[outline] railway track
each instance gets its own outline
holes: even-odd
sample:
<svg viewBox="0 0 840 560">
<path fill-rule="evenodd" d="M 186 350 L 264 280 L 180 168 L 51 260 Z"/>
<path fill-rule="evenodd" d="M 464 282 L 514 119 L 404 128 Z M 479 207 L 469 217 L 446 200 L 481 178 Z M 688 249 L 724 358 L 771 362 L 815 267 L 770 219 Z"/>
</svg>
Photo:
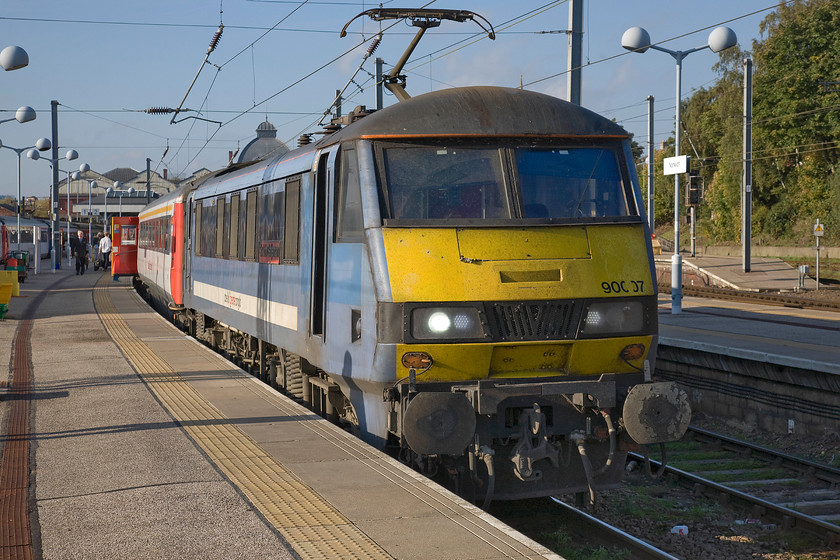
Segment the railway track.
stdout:
<svg viewBox="0 0 840 560">
<path fill-rule="evenodd" d="M 800 296 L 794 293 L 760 292 L 748 292 L 722 288 L 687 286 L 683 286 L 683 296 L 718 299 L 728 301 L 734 301 L 763 304 L 806 309 L 814 309 L 840 312 L 840 297 L 834 301 Z M 659 284 L 659 293 L 670 293 L 671 289 L 670 285 Z"/>
<path fill-rule="evenodd" d="M 678 560 L 678 558 L 627 532 L 597 517 L 584 509 L 575 506 L 562 500 L 572 496 L 564 496 L 563 499 L 555 498 L 538 498 L 518 501 L 494 503 L 490 508 L 489 512 L 501 521 L 549 548 L 563 557 L 605 558 L 609 557 L 624 560 Z"/>
<path fill-rule="evenodd" d="M 668 465 L 664 472 L 694 488 L 695 493 L 711 496 L 748 511 L 751 518 L 764 524 L 776 524 L 786 529 L 804 530 L 819 537 L 829 547 L 840 543 L 840 469 L 697 428 L 692 427 L 681 443 L 668 445 Z M 632 458 L 643 462 L 643 456 L 630 454 Z M 660 465 L 655 461 L 650 461 L 655 469 Z"/>
<path fill-rule="evenodd" d="M 678 558 L 616 527 L 596 518 L 583 510 L 573 506 L 555 498 L 551 498 L 553 502 L 570 516 L 574 518 L 574 523 L 578 525 L 579 531 L 585 535 L 587 539 L 597 540 L 602 546 L 627 551 L 622 557 L 634 560 L 678 560 Z"/>
<path fill-rule="evenodd" d="M 835 551 L 840 541 L 840 469 L 803 459 L 692 426 L 683 441 L 667 446 L 668 465 L 662 473 L 667 480 L 652 486 L 645 484 L 631 483 L 631 492 L 613 501 L 613 494 L 606 494 L 595 509 L 580 510 L 567 503 L 532 510 L 561 510 L 552 521 L 557 526 L 562 526 L 579 546 L 596 546 L 632 559 L 746 557 L 756 550 L 745 549 L 749 540 L 768 538 L 763 551 L 770 552 L 773 548 L 771 535 L 778 534 L 778 543 L 787 543 L 788 534 L 809 533 L 808 544 L 798 543 L 786 551 L 790 558 L 799 558 L 798 554 L 822 543 L 823 547 Z M 686 520 L 686 537 L 669 539 L 664 535 L 674 522 L 669 503 L 678 502 L 676 508 L 692 518 Z M 694 517 L 688 512 L 707 509 L 711 501 L 723 507 L 716 515 Z M 638 502 L 638 512 L 626 509 L 627 502 Z M 663 496 L 661 506 L 647 498 L 654 495 Z M 630 454 L 627 460 L 644 461 L 640 455 Z M 652 468 L 659 470 L 659 463 L 651 460 Z M 773 551 L 778 554 L 784 551 L 778 548 Z M 514 523 L 500 515 L 506 523 Z M 533 516 L 528 521 L 537 522 Z"/>
</svg>

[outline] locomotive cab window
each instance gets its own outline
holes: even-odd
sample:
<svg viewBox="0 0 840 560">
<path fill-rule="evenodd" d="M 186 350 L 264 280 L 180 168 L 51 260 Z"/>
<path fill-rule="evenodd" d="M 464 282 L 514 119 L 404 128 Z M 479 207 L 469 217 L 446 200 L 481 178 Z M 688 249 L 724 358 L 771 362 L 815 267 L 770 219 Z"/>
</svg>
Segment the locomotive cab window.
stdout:
<svg viewBox="0 0 840 560">
<path fill-rule="evenodd" d="M 599 147 L 558 148 L 515 148 L 515 164 L 522 201 L 522 218 L 587 218 L 628 216 L 628 208 L 616 154 L 610 149 Z"/>
<path fill-rule="evenodd" d="M 358 242 L 363 240 L 363 222 L 360 183 L 356 153 L 355 149 L 344 148 L 340 153 L 339 194 L 337 198 L 336 219 L 337 223 L 336 232 L 337 240 L 347 242 Z"/>
<path fill-rule="evenodd" d="M 497 144 L 475 145 L 457 143 L 445 145 L 378 143 L 377 164 L 383 185 L 384 215 L 395 220 L 466 220 L 472 224 L 476 220 L 501 221 L 525 219 L 560 220 L 606 220 L 636 215 L 626 163 L 620 154 L 618 142 L 587 141 L 522 145 L 515 141 L 501 141 Z"/>
<path fill-rule="evenodd" d="M 510 214 L 501 151 L 497 148 L 446 146 L 385 147 L 382 156 L 390 204 L 389 215 L 396 219 L 488 219 L 509 218 Z"/>
</svg>

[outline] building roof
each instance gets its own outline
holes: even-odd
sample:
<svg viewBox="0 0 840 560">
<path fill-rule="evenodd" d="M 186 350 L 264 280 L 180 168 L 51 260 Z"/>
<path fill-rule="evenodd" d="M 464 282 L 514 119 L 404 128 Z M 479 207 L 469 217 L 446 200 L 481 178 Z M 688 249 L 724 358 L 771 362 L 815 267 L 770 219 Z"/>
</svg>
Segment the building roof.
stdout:
<svg viewBox="0 0 840 560">
<path fill-rule="evenodd" d="M 134 191 L 145 193 L 146 187 L 146 170 L 138 172 L 130 168 L 117 168 L 102 174 L 92 170 L 82 173 L 81 180 L 70 180 L 70 195 L 90 196 L 103 195 L 107 188 L 113 188 L 116 181 L 120 181 L 122 191 L 133 187 Z M 150 175 L 149 185 L 152 192 L 164 195 L 178 186 L 173 182 L 165 179 L 157 173 L 152 171 Z M 59 182 L 59 195 L 67 195 L 67 179 L 66 177 Z M 92 186 L 91 180 L 96 180 L 96 186 Z"/>
<path fill-rule="evenodd" d="M 131 168 L 116 168 L 101 174 L 112 181 L 119 181 L 124 183 L 130 181 L 138 176 L 139 172 Z"/>
</svg>

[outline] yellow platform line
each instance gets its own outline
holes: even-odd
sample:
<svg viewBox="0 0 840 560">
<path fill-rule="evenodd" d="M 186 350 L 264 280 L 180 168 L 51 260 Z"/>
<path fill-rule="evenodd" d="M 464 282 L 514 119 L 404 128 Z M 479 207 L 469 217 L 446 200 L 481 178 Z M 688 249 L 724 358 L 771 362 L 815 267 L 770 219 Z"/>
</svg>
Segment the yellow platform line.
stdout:
<svg viewBox="0 0 840 560">
<path fill-rule="evenodd" d="M 172 416 L 212 461 L 278 531 L 302 559 L 357 558 L 386 559 L 392 557 L 309 487 L 265 452 L 246 434 L 228 422 L 223 414 L 199 394 L 133 332 L 117 310 L 111 298 L 110 290 L 123 288 L 109 287 L 104 280 L 94 289 L 94 303 L 106 330 L 125 355 L 132 366 Z"/>
</svg>

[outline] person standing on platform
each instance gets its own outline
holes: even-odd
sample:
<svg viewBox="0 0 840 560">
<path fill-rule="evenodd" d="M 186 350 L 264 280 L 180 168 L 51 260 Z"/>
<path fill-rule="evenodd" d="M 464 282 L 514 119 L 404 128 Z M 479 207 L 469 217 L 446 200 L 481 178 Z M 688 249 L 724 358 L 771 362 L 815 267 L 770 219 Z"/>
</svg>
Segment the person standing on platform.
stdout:
<svg viewBox="0 0 840 560">
<path fill-rule="evenodd" d="M 99 243 L 99 248 L 100 258 L 102 262 L 103 269 L 107 269 L 110 265 L 110 255 L 112 247 L 112 243 L 108 233 L 106 232 L 103 236 Z"/>
<path fill-rule="evenodd" d="M 71 248 L 72 254 L 75 258 L 76 275 L 84 274 L 87 263 L 88 250 L 84 232 L 80 230 L 77 238 L 71 238 Z"/>
</svg>

